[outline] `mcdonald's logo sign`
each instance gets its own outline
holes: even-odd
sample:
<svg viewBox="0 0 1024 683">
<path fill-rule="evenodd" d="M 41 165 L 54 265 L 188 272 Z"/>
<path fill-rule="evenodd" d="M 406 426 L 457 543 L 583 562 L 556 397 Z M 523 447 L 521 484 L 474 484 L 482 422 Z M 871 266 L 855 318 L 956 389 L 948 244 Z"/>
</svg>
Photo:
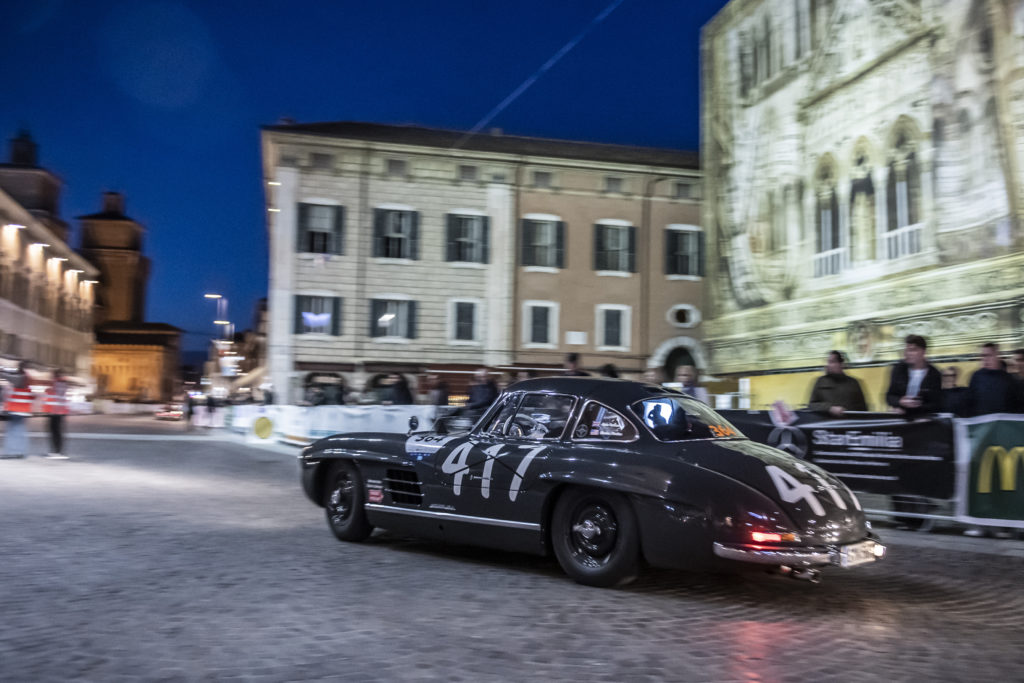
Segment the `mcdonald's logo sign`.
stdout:
<svg viewBox="0 0 1024 683">
<path fill-rule="evenodd" d="M 977 493 L 992 493 L 993 464 L 998 464 L 998 469 L 1000 484 L 1000 490 L 1007 491 L 1016 490 L 1017 468 L 1018 457 L 1024 461 L 1024 447 L 1020 446 L 1014 447 L 1009 450 L 1001 446 L 990 446 L 983 452 L 978 473 Z"/>
</svg>

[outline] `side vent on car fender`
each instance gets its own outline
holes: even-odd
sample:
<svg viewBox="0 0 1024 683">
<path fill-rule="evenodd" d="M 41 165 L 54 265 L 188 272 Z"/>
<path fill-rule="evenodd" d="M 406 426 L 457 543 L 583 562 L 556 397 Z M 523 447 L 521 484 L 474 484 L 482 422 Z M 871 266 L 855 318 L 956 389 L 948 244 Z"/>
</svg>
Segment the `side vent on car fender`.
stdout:
<svg viewBox="0 0 1024 683">
<path fill-rule="evenodd" d="M 422 497 L 421 483 L 415 471 L 411 469 L 390 468 L 386 470 L 386 475 L 384 479 L 384 488 L 390 495 L 393 502 L 399 504 L 421 505 Z"/>
</svg>

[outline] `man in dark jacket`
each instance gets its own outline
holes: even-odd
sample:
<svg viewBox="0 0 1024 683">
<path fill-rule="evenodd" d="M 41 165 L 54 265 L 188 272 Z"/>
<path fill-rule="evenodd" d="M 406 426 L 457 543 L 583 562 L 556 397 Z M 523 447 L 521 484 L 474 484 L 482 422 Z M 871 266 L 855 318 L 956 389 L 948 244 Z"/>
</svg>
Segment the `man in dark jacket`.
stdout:
<svg viewBox="0 0 1024 683">
<path fill-rule="evenodd" d="M 499 392 L 496 384 L 493 380 L 489 378 L 488 371 L 484 368 L 479 368 L 474 375 L 474 383 L 470 386 L 469 397 L 464 409 L 466 412 L 480 414 L 489 407 L 498 396 Z"/>
<path fill-rule="evenodd" d="M 845 358 L 841 351 L 833 350 L 828 353 L 825 369 L 825 374 L 816 380 L 808 402 L 808 409 L 835 417 L 842 417 L 846 410 L 859 411 L 867 411 L 867 406 L 859 380 L 844 372 Z"/>
<path fill-rule="evenodd" d="M 897 413 L 910 417 L 942 411 L 941 385 L 942 381 L 940 372 L 926 360 L 927 341 L 919 335 L 910 335 L 905 338 L 904 360 L 895 364 L 891 371 L 889 388 L 886 394 L 887 404 Z"/>
<path fill-rule="evenodd" d="M 963 405 L 968 387 L 958 386 L 959 368 L 951 365 L 943 368 L 941 372 L 942 378 L 942 397 L 943 405 L 942 412 L 955 414 L 959 416 L 964 414 Z"/>
<path fill-rule="evenodd" d="M 1004 369 L 997 344 L 987 343 L 982 346 L 981 353 L 982 367 L 973 373 L 964 399 L 964 413 L 968 416 L 973 416 L 997 413 L 1017 412 L 1019 408 L 1018 403 L 1018 390 L 1014 377 Z"/>
</svg>

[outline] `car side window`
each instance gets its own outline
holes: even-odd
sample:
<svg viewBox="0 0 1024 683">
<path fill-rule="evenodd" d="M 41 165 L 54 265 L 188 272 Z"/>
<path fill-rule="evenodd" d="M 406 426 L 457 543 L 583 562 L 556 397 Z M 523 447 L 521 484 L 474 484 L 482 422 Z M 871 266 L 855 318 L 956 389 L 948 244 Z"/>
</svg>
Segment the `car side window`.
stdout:
<svg viewBox="0 0 1024 683">
<path fill-rule="evenodd" d="M 574 440 L 581 441 L 618 441 L 629 442 L 638 438 L 638 433 L 636 427 L 622 415 L 602 404 L 595 401 L 589 401 L 584 407 L 573 433 Z"/>
<path fill-rule="evenodd" d="M 560 439 L 568 423 L 574 401 L 573 396 L 535 393 L 526 395 L 505 431 L 506 435 L 514 438 L 539 439 Z"/>
<path fill-rule="evenodd" d="M 743 438 L 742 434 L 719 414 L 701 402 L 690 398 L 666 395 L 643 400 L 632 405 L 632 409 L 657 439 L 663 441 L 677 441 L 714 438 Z"/>
<path fill-rule="evenodd" d="M 499 435 L 504 434 L 507 426 L 510 422 L 512 417 L 515 415 L 520 396 L 517 393 L 506 397 L 503 405 L 494 414 L 490 421 L 483 428 L 481 432 L 492 435 Z"/>
</svg>

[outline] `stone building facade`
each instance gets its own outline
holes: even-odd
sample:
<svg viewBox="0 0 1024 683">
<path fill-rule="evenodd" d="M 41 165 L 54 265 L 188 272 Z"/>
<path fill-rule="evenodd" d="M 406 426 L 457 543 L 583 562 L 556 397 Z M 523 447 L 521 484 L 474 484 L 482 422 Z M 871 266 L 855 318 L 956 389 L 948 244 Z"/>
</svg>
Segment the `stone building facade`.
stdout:
<svg viewBox="0 0 1024 683">
<path fill-rule="evenodd" d="M 704 360 L 700 336 L 703 234 L 699 226 L 700 175 L 694 153 L 419 128 L 345 122 L 266 126 L 262 132 L 270 243 L 269 325 L 267 347 L 269 378 L 280 401 L 295 401 L 312 373 L 341 373 L 354 385 L 382 372 L 448 372 L 450 384 L 463 385 L 474 368 L 560 367 L 565 353 L 578 350 L 590 370 L 611 362 L 626 372 L 639 373 L 649 363 L 677 363 L 684 357 Z M 663 249 L 669 242 L 674 252 L 670 264 Z"/>
<path fill-rule="evenodd" d="M 878 408 L 886 385 L 883 367 L 899 357 L 905 335 L 917 332 L 930 340 L 930 356 L 950 363 L 968 359 L 984 341 L 1020 346 L 1024 324 L 1024 238 L 1021 227 L 1024 102 L 1024 3 L 1014 0 L 906 0 L 794 1 L 733 0 L 702 31 L 702 154 L 707 191 L 703 222 L 708 232 L 708 294 L 705 335 L 714 372 L 749 377 L 753 405 L 763 405 L 782 398 L 796 404 L 804 402 L 828 349 L 846 350 L 869 388 L 869 402 Z"/>
<path fill-rule="evenodd" d="M 60 368 L 84 389 L 90 384 L 90 350 L 93 340 L 93 310 L 94 288 L 98 270 L 69 246 L 67 224 L 59 217 L 59 201 L 62 182 L 54 174 L 38 165 L 38 147 L 27 132 L 21 132 L 11 143 L 10 162 L 0 164 L 0 359 L 5 367 L 26 359 L 38 370 Z"/>
<path fill-rule="evenodd" d="M 143 252 L 144 227 L 125 213 L 124 196 L 116 192 L 105 192 L 100 212 L 78 217 L 82 225 L 82 253 L 98 266 L 96 343 L 93 348 L 93 371 L 97 384 L 97 395 L 124 400 L 170 401 L 178 390 L 178 372 L 181 330 L 169 324 L 145 321 L 146 291 L 151 264 Z"/>
</svg>

